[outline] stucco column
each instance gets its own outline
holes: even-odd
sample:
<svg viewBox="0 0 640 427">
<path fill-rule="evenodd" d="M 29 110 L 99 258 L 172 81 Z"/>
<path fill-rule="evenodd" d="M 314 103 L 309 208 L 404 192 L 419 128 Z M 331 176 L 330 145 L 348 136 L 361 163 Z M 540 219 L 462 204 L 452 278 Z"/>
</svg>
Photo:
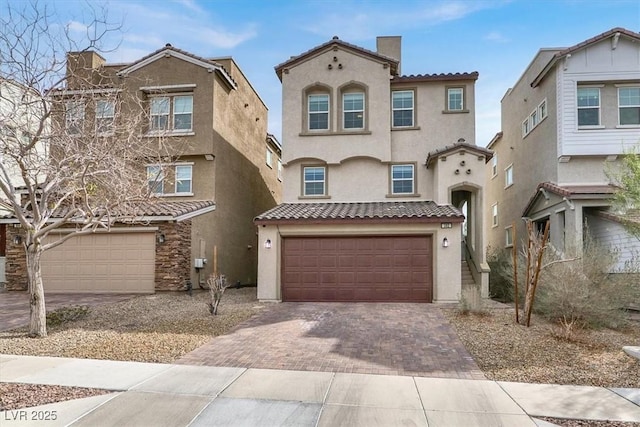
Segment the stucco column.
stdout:
<svg viewBox="0 0 640 427">
<path fill-rule="evenodd" d="M 281 252 L 282 239 L 280 237 L 277 226 L 258 226 L 258 292 L 257 296 L 259 301 L 281 301 L 280 282 L 281 260 L 280 256 Z"/>
</svg>

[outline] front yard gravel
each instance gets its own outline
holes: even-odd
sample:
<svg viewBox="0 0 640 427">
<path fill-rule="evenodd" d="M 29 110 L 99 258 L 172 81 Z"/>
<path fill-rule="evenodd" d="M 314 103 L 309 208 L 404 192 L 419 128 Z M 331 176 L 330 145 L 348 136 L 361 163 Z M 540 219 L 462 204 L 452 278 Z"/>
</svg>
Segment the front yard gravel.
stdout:
<svg viewBox="0 0 640 427">
<path fill-rule="evenodd" d="M 263 308 L 256 299 L 256 288 L 227 289 L 220 306 L 218 316 L 211 316 L 207 308 L 208 292 L 198 291 L 191 297 L 183 293 L 157 294 L 137 297 L 117 303 L 92 307 L 86 317 L 49 328 L 49 336 L 43 339 L 26 338 L 26 328 L 0 333 L 0 353 L 85 358 L 164 363 L 170 363 L 205 343 L 214 336 L 224 334 Z M 530 328 L 515 324 L 513 309 L 492 309 L 480 314 L 462 315 L 457 308 L 442 308 L 444 313 L 451 323 L 462 341 L 488 379 L 500 381 L 586 385 L 607 387 L 640 388 L 640 363 L 623 352 L 621 347 L 640 343 L 640 329 L 638 323 L 624 331 L 584 331 L 570 341 L 560 337 L 555 327 L 541 318 L 534 316 Z M 2 397 L 0 404 L 4 410 L 21 408 L 109 392 L 102 390 L 52 386 L 2 383 L 0 390 Z M 562 425 L 569 427 L 580 426 L 627 426 L 633 424 L 619 423 L 592 423 L 576 420 L 563 420 Z"/>
</svg>

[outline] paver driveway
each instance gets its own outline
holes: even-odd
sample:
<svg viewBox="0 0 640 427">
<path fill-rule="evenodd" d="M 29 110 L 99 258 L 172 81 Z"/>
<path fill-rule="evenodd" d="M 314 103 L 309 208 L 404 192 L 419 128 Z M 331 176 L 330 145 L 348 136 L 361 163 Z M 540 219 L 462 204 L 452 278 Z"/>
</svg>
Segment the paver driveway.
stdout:
<svg viewBox="0 0 640 427">
<path fill-rule="evenodd" d="M 273 304 L 226 335 L 214 338 L 210 342 L 179 359 L 176 363 L 198 365 L 297 370 L 421 376 L 474 379 L 485 378 L 437 306 L 428 304 L 380 303 L 282 303 Z"/>
</svg>

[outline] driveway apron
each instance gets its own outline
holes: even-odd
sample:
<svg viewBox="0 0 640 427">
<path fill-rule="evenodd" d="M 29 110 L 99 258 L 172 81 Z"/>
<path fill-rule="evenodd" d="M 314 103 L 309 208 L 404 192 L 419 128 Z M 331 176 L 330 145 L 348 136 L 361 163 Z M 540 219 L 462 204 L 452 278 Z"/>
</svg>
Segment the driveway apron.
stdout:
<svg viewBox="0 0 640 427">
<path fill-rule="evenodd" d="M 179 359 L 176 363 L 197 365 L 335 372 L 378 374 L 473 379 L 484 379 L 484 376 L 438 307 L 430 304 L 384 303 L 280 303 L 270 305 L 257 315 L 239 325 L 228 334 L 214 338 L 210 342 Z"/>
</svg>

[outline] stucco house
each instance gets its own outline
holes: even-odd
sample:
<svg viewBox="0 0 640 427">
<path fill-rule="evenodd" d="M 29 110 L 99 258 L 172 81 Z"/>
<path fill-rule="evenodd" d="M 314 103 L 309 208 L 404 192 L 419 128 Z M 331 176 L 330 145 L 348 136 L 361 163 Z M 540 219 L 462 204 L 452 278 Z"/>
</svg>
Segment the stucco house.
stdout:
<svg viewBox="0 0 640 427">
<path fill-rule="evenodd" d="M 267 132 L 267 107 L 234 60 L 230 57 L 205 58 L 168 45 L 130 63 L 108 63 L 97 53 L 89 51 L 67 53 L 67 84 L 53 95 L 64 108 L 58 118 L 67 129 L 88 127 L 109 137 L 108 127 L 119 114 L 126 116 L 126 106 L 120 107 L 113 101 L 115 92 L 133 94 L 139 106 L 145 109 L 148 120 L 140 125 L 140 132 L 149 138 L 162 137 L 170 140 L 175 150 L 157 164 L 140 158 L 140 167 L 156 200 L 135 212 L 135 221 L 115 227 L 108 233 L 79 236 L 45 253 L 42 268 L 47 291 L 74 292 L 153 292 L 157 290 L 181 290 L 205 284 L 208 275 L 214 271 L 225 275 L 230 283 L 257 283 L 257 255 L 255 227 L 252 222 L 255 216 L 281 201 L 282 187 L 279 171 L 281 146 L 277 138 Z M 7 289 L 24 289 L 26 275 L 18 240 L 19 228 L 10 227 L 7 239 Z M 13 220 L 5 216 L 0 222 L 9 223 Z"/>
<path fill-rule="evenodd" d="M 558 251 L 568 253 L 581 252 L 585 228 L 596 238 L 621 250 L 620 263 L 614 268 L 619 270 L 632 253 L 640 248 L 636 239 L 629 238 L 620 222 L 620 217 L 608 212 L 614 190 L 606 171 L 615 170 L 620 161 L 620 156 L 640 143 L 640 34 L 623 28 L 614 28 L 568 48 L 543 48 L 538 52 L 515 85 L 502 98 L 502 129 L 487 146 L 496 153 L 487 166 L 487 206 L 486 225 L 490 246 L 497 249 L 510 248 L 525 236 L 523 217 L 529 218 L 541 226 L 550 220 L 550 241 Z"/>
<path fill-rule="evenodd" d="M 475 121 L 474 88 L 478 72 L 401 75 L 401 37 L 377 37 L 376 52 L 335 38 L 291 58 L 274 68 L 282 84 L 283 112 L 283 203 L 257 216 L 259 248 L 258 299 L 268 301 L 351 301 L 450 302 L 460 300 L 462 272 L 470 270 L 477 286 L 487 296 L 487 269 L 484 258 L 485 246 L 482 227 L 484 167 L 492 152 L 475 145 Z"/>
</svg>

